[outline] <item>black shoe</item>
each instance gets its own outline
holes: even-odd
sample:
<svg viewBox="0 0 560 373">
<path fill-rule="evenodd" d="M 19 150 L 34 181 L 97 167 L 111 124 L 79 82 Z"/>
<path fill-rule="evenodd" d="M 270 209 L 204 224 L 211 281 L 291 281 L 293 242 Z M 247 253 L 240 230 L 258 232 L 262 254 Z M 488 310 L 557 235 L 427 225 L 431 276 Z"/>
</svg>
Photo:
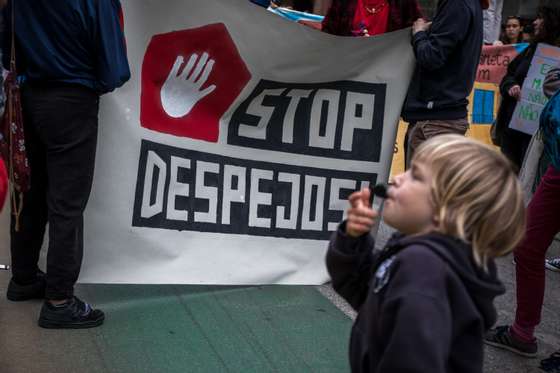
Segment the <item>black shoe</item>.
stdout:
<svg viewBox="0 0 560 373">
<path fill-rule="evenodd" d="M 546 372 L 555 373 L 559 373 L 560 371 L 560 351 L 554 353 L 547 358 L 542 360 L 540 364 L 540 369 Z"/>
<path fill-rule="evenodd" d="M 25 285 L 21 285 L 15 282 L 13 278 L 10 281 L 7 291 L 7 299 L 11 301 L 23 301 L 35 299 L 44 299 L 46 286 L 45 275 L 42 271 L 38 271 L 36 281 L 30 284 Z"/>
<path fill-rule="evenodd" d="M 494 329 L 489 330 L 486 335 L 484 341 L 485 344 L 508 350 L 524 357 L 536 357 L 538 348 L 536 340 L 531 342 L 527 342 L 520 340 L 512 334 L 508 325 L 499 326 Z"/>
<path fill-rule="evenodd" d="M 105 318 L 104 313 L 100 310 L 96 309 L 92 309 L 90 305 L 81 301 L 76 297 L 75 297 L 60 305 L 52 305 L 49 301 L 45 301 L 42 307 L 38 323 L 40 327 L 52 329 L 79 329 L 96 327 L 102 324 Z"/>
</svg>

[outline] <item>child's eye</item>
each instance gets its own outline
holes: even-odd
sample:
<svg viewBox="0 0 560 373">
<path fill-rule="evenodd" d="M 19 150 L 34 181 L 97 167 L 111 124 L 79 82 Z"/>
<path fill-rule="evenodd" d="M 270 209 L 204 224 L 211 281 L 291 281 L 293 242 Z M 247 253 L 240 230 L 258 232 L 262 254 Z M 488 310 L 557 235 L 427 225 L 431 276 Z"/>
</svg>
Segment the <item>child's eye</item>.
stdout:
<svg viewBox="0 0 560 373">
<path fill-rule="evenodd" d="M 423 179 L 422 175 L 418 172 L 417 171 L 413 171 L 411 174 L 411 175 L 413 179 L 418 181 L 422 181 Z"/>
</svg>

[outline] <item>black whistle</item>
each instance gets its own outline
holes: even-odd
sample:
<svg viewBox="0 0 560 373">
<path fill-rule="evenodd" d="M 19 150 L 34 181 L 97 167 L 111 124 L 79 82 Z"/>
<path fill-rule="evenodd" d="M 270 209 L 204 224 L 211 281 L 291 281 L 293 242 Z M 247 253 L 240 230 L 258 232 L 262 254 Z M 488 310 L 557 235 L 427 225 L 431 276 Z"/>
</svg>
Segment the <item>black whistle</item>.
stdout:
<svg viewBox="0 0 560 373">
<path fill-rule="evenodd" d="M 375 195 L 376 196 L 384 199 L 387 198 L 387 185 L 382 183 L 378 184 L 377 184 L 373 187 L 370 186 L 370 205 L 373 205 L 373 201 Z"/>
<path fill-rule="evenodd" d="M 385 184 L 380 183 L 380 184 L 375 185 L 373 189 L 372 190 L 372 194 L 378 197 L 382 198 L 386 198 L 388 197 L 387 192 L 387 185 Z"/>
</svg>

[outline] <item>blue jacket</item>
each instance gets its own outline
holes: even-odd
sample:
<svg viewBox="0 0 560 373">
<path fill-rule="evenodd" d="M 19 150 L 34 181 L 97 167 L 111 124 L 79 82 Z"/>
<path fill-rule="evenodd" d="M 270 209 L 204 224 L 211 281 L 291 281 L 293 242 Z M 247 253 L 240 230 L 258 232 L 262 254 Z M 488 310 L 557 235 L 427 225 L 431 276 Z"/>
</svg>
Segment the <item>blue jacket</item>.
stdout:
<svg viewBox="0 0 560 373">
<path fill-rule="evenodd" d="M 123 31 L 120 23 L 121 7 L 119 0 L 16 0 L 15 5 L 15 25 L 17 70 L 27 81 L 40 83 L 59 82 L 81 84 L 101 93 L 109 92 L 122 85 L 130 78 L 130 74 Z M 11 37 L 11 12 L 12 0 L 4 10 L 6 24 L 3 48 L 3 60 L 5 68 L 9 68 Z"/>
<path fill-rule="evenodd" d="M 465 118 L 467 114 L 468 97 L 472 90 L 480 57 L 483 40 L 483 22 L 481 5 L 479 0 L 440 0 L 435 17 L 429 30 L 425 32 L 418 32 L 413 38 L 412 42 L 416 60 L 416 68 L 409 88 L 402 115 L 404 120 L 408 121 L 433 120 L 448 120 Z"/>
<path fill-rule="evenodd" d="M 543 109 L 540 116 L 540 128 L 542 132 L 544 145 L 544 151 L 551 161 L 552 166 L 557 170 L 560 171 L 560 90 L 558 90 L 550 99 Z"/>
</svg>

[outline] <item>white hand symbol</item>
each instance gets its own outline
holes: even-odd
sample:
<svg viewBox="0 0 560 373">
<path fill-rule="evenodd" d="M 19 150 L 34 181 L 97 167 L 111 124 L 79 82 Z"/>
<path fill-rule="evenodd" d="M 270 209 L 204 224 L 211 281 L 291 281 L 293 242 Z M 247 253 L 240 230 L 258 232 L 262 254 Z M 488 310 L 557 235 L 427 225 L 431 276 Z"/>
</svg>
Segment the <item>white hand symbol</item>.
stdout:
<svg viewBox="0 0 560 373">
<path fill-rule="evenodd" d="M 198 58 L 198 54 L 192 54 L 181 74 L 179 75 L 180 68 L 183 64 L 184 60 L 183 56 L 178 56 L 166 81 L 161 90 L 161 102 L 165 111 L 170 117 L 177 118 L 183 117 L 189 113 L 197 102 L 209 94 L 217 88 L 213 85 L 201 90 L 212 70 L 214 64 L 214 60 L 208 60 L 208 53 L 203 53 L 195 68 L 195 64 Z"/>
</svg>

